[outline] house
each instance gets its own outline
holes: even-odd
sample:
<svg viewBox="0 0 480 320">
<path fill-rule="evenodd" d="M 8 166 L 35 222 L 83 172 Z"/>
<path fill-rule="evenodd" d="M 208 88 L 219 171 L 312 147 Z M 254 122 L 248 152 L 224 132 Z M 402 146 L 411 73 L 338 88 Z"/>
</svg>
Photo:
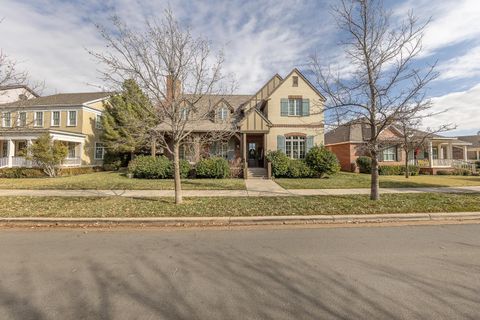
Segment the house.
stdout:
<svg viewBox="0 0 480 320">
<path fill-rule="evenodd" d="M 219 156 L 229 160 L 231 165 L 239 167 L 242 163 L 249 168 L 261 168 L 266 167 L 265 157 L 268 151 L 281 150 L 294 159 L 303 159 L 310 148 L 317 144 L 324 144 L 323 104 L 325 99 L 321 94 L 304 76 L 299 70 L 294 69 L 284 78 L 277 74 L 268 81 L 254 95 L 213 95 L 205 96 L 196 104 L 194 108 L 202 108 L 202 104 L 213 106 L 212 117 L 186 124 L 192 126 L 187 130 L 192 130 L 190 142 L 182 145 L 180 149 L 180 157 L 194 163 L 198 161 L 205 156 Z M 201 137 L 209 133 L 227 131 L 232 134 L 227 141 L 207 144 L 202 143 Z M 188 117 L 188 109 L 182 116 Z"/>
<path fill-rule="evenodd" d="M 29 89 L 22 86 L 0 88 L 0 95 L 5 103 L 0 105 L 0 167 L 27 167 L 32 165 L 22 155 L 24 149 L 42 133 L 47 132 L 56 140 L 65 142 L 68 147 L 68 155 L 62 166 L 97 166 L 102 164 L 104 152 L 103 144 L 100 139 L 101 125 L 100 121 L 104 102 L 112 94 L 104 92 L 74 93 L 58 94 L 40 97 Z"/>
<path fill-rule="evenodd" d="M 409 163 L 419 165 L 422 172 L 434 174 L 440 170 L 445 170 L 450 171 L 456 168 L 472 168 L 467 162 L 467 148 L 472 145 L 470 142 L 451 137 L 445 137 L 440 135 L 434 134 L 426 140 L 423 147 L 409 152 Z M 370 137 L 370 129 L 368 125 L 357 121 L 348 123 L 340 126 L 330 131 L 325 134 L 325 144 L 328 149 L 335 153 L 341 165 L 342 171 L 356 171 L 356 159 L 361 156 L 367 156 L 365 146 Z M 383 131 L 380 136 L 382 148 L 379 158 L 380 165 L 405 165 L 406 153 L 401 143 L 402 137 L 401 131 L 392 125 Z"/>
<path fill-rule="evenodd" d="M 457 137 L 458 139 L 471 143 L 471 145 L 467 147 L 467 157 L 469 161 L 480 161 L 480 131 L 475 135 L 465 136 L 461 136 Z"/>
</svg>

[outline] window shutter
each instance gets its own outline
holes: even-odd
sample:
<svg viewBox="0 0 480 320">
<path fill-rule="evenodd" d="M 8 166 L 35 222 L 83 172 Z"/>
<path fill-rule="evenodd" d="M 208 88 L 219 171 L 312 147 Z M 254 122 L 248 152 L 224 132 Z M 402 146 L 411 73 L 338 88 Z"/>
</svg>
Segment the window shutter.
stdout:
<svg viewBox="0 0 480 320">
<path fill-rule="evenodd" d="M 277 137 L 277 149 L 278 151 L 282 151 L 284 153 L 286 152 L 285 147 L 285 136 L 279 135 Z"/>
<path fill-rule="evenodd" d="M 306 152 L 307 154 L 312 147 L 313 149 L 314 143 L 314 136 L 307 136 L 306 141 Z"/>
<path fill-rule="evenodd" d="M 310 108 L 309 99 L 303 99 L 302 102 L 302 115 L 305 116 L 309 116 L 310 114 Z"/>
<path fill-rule="evenodd" d="M 288 99 L 281 99 L 281 116 L 288 116 Z"/>
</svg>

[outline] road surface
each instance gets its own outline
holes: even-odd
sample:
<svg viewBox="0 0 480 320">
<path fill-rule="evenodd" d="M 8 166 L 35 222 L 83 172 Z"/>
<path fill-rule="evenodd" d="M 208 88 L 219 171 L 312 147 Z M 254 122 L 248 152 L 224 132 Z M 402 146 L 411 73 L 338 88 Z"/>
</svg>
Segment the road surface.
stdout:
<svg viewBox="0 0 480 320">
<path fill-rule="evenodd" d="M 109 230 L 50 230 L 0 229 L 0 319 L 329 319 L 480 319 L 480 224 L 463 225 L 383 227 L 210 230 L 119 229 Z"/>
</svg>

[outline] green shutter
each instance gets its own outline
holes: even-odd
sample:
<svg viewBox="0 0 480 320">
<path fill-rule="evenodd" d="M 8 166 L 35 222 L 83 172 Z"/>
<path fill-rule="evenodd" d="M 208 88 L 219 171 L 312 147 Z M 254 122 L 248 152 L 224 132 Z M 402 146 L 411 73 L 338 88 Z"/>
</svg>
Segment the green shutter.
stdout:
<svg viewBox="0 0 480 320">
<path fill-rule="evenodd" d="M 288 99 L 281 99 L 281 116 L 288 116 Z"/>
<path fill-rule="evenodd" d="M 282 151 L 284 153 L 286 152 L 285 147 L 285 136 L 279 135 L 277 137 L 277 149 L 278 151 Z"/>
<path fill-rule="evenodd" d="M 314 143 L 314 136 L 307 136 L 306 141 L 306 152 L 307 154 L 312 147 L 313 149 Z"/>
<path fill-rule="evenodd" d="M 309 99 L 303 99 L 302 104 L 302 115 L 305 116 L 309 116 L 310 114 L 310 108 Z"/>
</svg>

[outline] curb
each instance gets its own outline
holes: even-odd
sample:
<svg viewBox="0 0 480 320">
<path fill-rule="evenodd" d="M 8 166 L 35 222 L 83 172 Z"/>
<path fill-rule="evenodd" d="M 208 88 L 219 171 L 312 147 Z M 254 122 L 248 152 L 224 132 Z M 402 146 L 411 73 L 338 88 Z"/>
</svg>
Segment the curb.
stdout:
<svg viewBox="0 0 480 320">
<path fill-rule="evenodd" d="M 267 216 L 245 217 L 185 217 L 171 218 L 167 217 L 149 218 L 50 218 L 36 217 L 0 218 L 0 225 L 33 225 L 46 226 L 50 225 L 65 226 L 78 226 L 127 225 L 171 226 L 238 226 L 261 225 L 311 224 L 333 224 L 366 223 L 401 222 L 434 221 L 463 220 L 480 220 L 480 212 L 455 212 L 451 213 L 428 213 L 394 214 L 374 214 L 352 215 L 321 215 L 299 216 Z"/>
</svg>

